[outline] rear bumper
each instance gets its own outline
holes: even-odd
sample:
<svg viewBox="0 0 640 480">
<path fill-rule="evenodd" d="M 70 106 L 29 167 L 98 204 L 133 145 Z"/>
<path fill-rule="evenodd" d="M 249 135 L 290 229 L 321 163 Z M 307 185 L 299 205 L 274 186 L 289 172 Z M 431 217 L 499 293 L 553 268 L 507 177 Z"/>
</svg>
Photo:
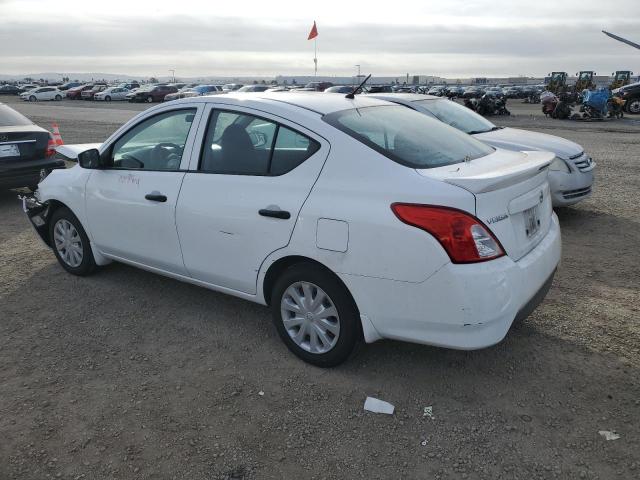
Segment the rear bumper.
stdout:
<svg viewBox="0 0 640 480">
<path fill-rule="evenodd" d="M 51 170 L 65 167 L 64 161 L 57 159 L 40 159 L 36 160 L 19 161 L 4 163 L 0 162 L 0 188 L 15 188 L 35 186 L 39 183 L 41 170 L 46 169 Z"/>
<path fill-rule="evenodd" d="M 550 286 L 561 255 L 561 240 L 558 219 L 554 213 L 549 231 L 543 240 L 533 250 L 516 262 L 507 257 L 476 264 L 458 265 L 450 263 L 444 266 L 423 283 L 413 283 L 347 275 L 340 276 L 351 292 L 361 313 L 369 319 L 379 337 L 458 349 L 478 349 L 496 344 L 504 338 L 515 319 L 521 319 L 529 315 L 544 298 Z M 376 335 L 369 335 L 370 340 L 375 339 Z"/>
</svg>

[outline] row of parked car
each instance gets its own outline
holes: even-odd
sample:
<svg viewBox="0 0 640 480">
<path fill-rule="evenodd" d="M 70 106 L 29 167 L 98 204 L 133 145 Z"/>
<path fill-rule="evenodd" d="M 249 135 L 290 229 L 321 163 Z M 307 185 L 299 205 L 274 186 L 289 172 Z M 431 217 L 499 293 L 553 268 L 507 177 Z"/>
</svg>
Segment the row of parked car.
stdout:
<svg viewBox="0 0 640 480">
<path fill-rule="evenodd" d="M 151 103 L 232 91 L 247 92 L 280 91 L 292 90 L 299 91 L 324 91 L 334 93 L 348 93 L 353 89 L 353 85 L 337 85 L 324 81 L 316 81 L 303 85 L 274 85 L 264 84 L 244 85 L 235 83 L 227 84 L 206 85 L 191 83 L 177 83 L 141 84 L 137 82 L 126 82 L 112 85 L 102 82 L 85 83 L 71 82 L 58 86 L 39 86 L 30 84 L 21 86 L 7 85 L 0 86 L 0 94 L 16 94 L 29 101 L 47 100 L 78 99 L 87 100 L 145 102 Z M 454 98 L 479 98 L 486 94 L 511 98 L 527 98 L 534 93 L 540 93 L 545 90 L 545 85 L 496 85 L 492 86 L 476 85 L 463 86 L 459 85 L 367 85 L 361 90 L 365 93 L 415 93 Z"/>
<path fill-rule="evenodd" d="M 135 82 L 125 82 L 113 85 L 102 82 L 83 83 L 72 82 L 57 86 L 48 85 L 42 86 L 29 84 L 20 86 L 14 85 L 0 85 L 0 95 L 18 95 L 25 101 L 61 100 L 65 98 L 71 100 L 123 101 L 152 103 L 211 94 L 236 91 L 243 92 L 260 92 L 268 90 L 283 90 L 288 88 L 264 84 L 244 85 L 235 83 L 220 85 L 176 83 L 142 84 Z"/>
<path fill-rule="evenodd" d="M 479 98 L 486 94 L 514 99 L 531 97 L 530 96 L 535 93 L 539 94 L 546 89 L 544 85 L 496 85 L 492 86 L 484 85 L 473 85 L 469 86 L 453 85 L 437 85 L 428 89 L 419 86 L 416 88 L 412 89 L 413 93 L 425 93 L 430 95 L 453 98 Z"/>
<path fill-rule="evenodd" d="M 534 93 L 540 93 L 545 90 L 545 85 L 470 85 L 466 86 L 456 85 L 367 85 L 362 88 L 362 93 L 407 93 L 426 94 L 440 97 L 459 98 L 479 98 L 486 94 L 497 96 L 503 96 L 507 98 L 527 98 Z M 312 82 L 302 87 L 288 87 L 300 91 L 323 91 L 329 93 L 349 93 L 354 87 L 350 85 L 334 85 L 329 82 Z"/>
</svg>

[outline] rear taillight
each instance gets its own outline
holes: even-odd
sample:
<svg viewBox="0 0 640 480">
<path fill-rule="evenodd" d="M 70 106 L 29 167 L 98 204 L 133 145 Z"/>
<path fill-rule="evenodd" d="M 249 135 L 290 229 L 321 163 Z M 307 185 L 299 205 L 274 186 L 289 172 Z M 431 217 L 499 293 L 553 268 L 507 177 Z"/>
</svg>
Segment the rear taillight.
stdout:
<svg viewBox="0 0 640 480">
<path fill-rule="evenodd" d="M 391 205 L 391 209 L 400 220 L 405 223 L 423 230 L 435 237 L 445 250 L 453 263 L 471 263 L 491 260 L 505 255 L 504 251 L 499 242 L 485 225 L 474 216 L 463 211 L 447 207 L 412 204 L 395 203 Z"/>
<path fill-rule="evenodd" d="M 55 147 L 56 149 L 56 143 L 52 135 L 50 133 L 45 154 L 46 158 L 54 156 L 56 152 Z"/>
</svg>

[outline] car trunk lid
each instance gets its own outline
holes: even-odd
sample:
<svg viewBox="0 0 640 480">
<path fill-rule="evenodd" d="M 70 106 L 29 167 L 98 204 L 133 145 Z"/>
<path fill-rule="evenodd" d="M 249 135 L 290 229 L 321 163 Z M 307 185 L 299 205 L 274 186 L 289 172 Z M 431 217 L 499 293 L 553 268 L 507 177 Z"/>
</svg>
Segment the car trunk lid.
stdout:
<svg viewBox="0 0 640 480">
<path fill-rule="evenodd" d="M 48 132 L 34 125 L 0 127 L 0 164 L 20 161 L 41 159 L 45 157 L 49 136 Z"/>
<path fill-rule="evenodd" d="M 500 242 L 508 255 L 514 260 L 520 259 L 534 248 L 545 236 L 551 226 L 552 207 L 549 187 L 547 181 L 548 167 L 555 155 L 548 152 L 512 152 L 498 149 L 493 154 L 471 161 L 438 168 L 417 170 L 422 175 L 435 178 L 460 187 L 472 193 L 476 199 L 476 209 L 474 213 L 493 233 Z"/>
</svg>

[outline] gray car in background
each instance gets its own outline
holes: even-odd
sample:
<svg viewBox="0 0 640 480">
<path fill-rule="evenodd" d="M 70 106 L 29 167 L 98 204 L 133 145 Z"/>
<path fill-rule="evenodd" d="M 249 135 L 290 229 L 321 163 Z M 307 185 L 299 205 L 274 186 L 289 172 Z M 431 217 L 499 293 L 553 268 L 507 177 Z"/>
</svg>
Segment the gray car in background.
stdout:
<svg viewBox="0 0 640 480">
<path fill-rule="evenodd" d="M 560 137 L 531 131 L 497 126 L 480 115 L 453 101 L 439 97 L 415 94 L 386 94 L 370 96 L 403 105 L 442 121 L 494 147 L 515 151 L 549 151 L 557 156 L 550 166 L 549 180 L 554 208 L 572 205 L 590 196 L 592 191 L 595 163 L 578 144 Z"/>
</svg>

